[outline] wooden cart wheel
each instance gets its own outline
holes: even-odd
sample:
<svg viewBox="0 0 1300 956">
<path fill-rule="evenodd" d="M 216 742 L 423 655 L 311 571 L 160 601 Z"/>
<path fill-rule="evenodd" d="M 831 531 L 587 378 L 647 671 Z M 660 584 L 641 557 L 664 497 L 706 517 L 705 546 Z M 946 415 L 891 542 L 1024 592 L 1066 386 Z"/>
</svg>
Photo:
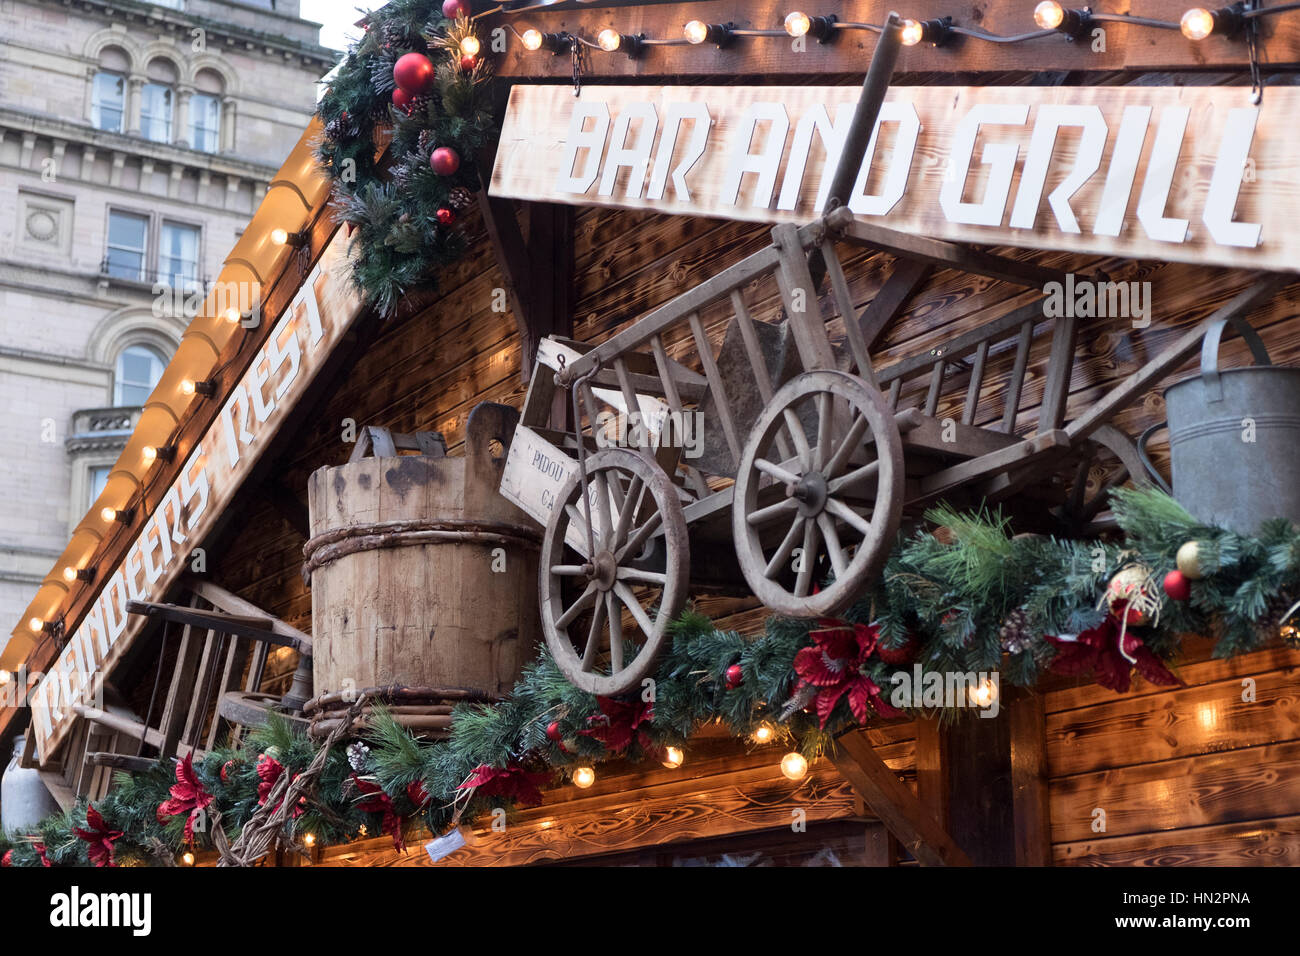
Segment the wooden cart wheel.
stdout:
<svg viewBox="0 0 1300 956">
<path fill-rule="evenodd" d="M 653 670 L 670 625 L 685 604 L 689 569 L 688 540 L 682 506 L 671 480 L 657 464 L 639 453 L 624 449 L 606 449 L 587 458 L 586 466 L 596 551 L 589 555 L 580 473 L 575 472 L 558 493 L 542 543 L 539 566 L 542 625 L 547 645 L 564 676 L 579 689 L 608 697 L 632 690 Z"/>
<path fill-rule="evenodd" d="M 742 571 L 754 594 L 770 609 L 791 616 L 822 616 L 840 613 L 853 603 L 882 568 L 898 530 L 903 506 L 903 452 L 899 429 L 881 395 L 860 379 L 839 371 L 816 371 L 799 375 L 780 389 L 759 415 L 743 452 L 734 490 L 732 521 L 734 540 Z M 835 580 L 814 593 L 814 586 L 831 571 Z"/>
<path fill-rule="evenodd" d="M 1067 500 L 1052 512 L 1069 536 L 1092 537 L 1099 533 L 1116 529 L 1117 525 L 1109 510 L 1109 499 L 1111 491 L 1127 482 L 1140 485 L 1148 482 L 1135 442 L 1121 430 L 1111 425 L 1103 425 L 1095 430 L 1083 447 L 1074 472 L 1067 485 Z"/>
<path fill-rule="evenodd" d="M 266 724 L 271 713 L 275 713 L 295 727 L 305 730 L 309 722 L 299 714 L 286 712 L 280 704 L 280 697 L 275 695 L 236 691 L 229 691 L 222 696 L 218 705 L 218 712 L 220 716 L 233 724 L 246 727 L 260 727 Z"/>
</svg>

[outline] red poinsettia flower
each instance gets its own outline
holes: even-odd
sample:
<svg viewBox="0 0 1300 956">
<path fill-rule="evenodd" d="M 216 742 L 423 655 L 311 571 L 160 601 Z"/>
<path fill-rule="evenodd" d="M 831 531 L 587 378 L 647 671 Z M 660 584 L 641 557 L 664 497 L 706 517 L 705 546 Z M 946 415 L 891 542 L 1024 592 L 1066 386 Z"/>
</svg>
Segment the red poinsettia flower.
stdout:
<svg viewBox="0 0 1300 956">
<path fill-rule="evenodd" d="M 407 786 L 406 793 L 408 798 L 418 811 L 422 809 L 431 799 L 424 786 L 421 781 L 415 781 Z"/>
<path fill-rule="evenodd" d="M 47 857 L 45 844 L 41 842 L 33 842 L 33 848 L 37 853 L 44 867 L 52 867 L 52 863 Z"/>
<path fill-rule="evenodd" d="M 4 868 L 12 867 L 13 853 L 13 849 L 5 850 L 5 852 L 1 858 L 0 856 L 0 867 L 6 867 Z"/>
<path fill-rule="evenodd" d="M 1059 651 L 1050 664 L 1052 671 L 1065 675 L 1091 677 L 1101 686 L 1122 693 L 1129 689 L 1133 670 L 1152 684 L 1167 686 L 1182 685 L 1183 681 L 1167 669 L 1138 636 L 1129 631 L 1123 634 L 1123 645 L 1121 649 L 1121 624 L 1115 617 L 1108 615 L 1100 624 L 1079 634 L 1073 641 L 1050 636 L 1046 637 Z"/>
<path fill-rule="evenodd" d="M 156 818 L 163 823 L 167 817 L 172 817 L 183 813 L 187 814 L 184 831 L 185 841 L 193 842 L 194 825 L 200 814 L 215 799 L 204 788 L 193 768 L 193 756 L 192 752 L 176 764 L 175 773 L 177 782 L 170 789 L 171 797 L 156 809 Z"/>
<path fill-rule="evenodd" d="M 259 778 L 258 791 L 258 806 L 264 805 L 276 783 L 286 769 L 275 758 L 263 753 L 258 759 L 256 766 L 256 771 Z M 300 797 L 291 814 L 295 818 L 301 815 L 305 808 L 305 797 Z M 278 802 L 276 808 L 272 808 L 272 813 L 279 806 Z M 296 772 L 290 779 L 296 778 Z"/>
<path fill-rule="evenodd" d="M 87 828 L 73 828 L 77 836 L 88 844 L 88 858 L 98 867 L 115 867 L 113 843 L 123 835 L 121 831 L 109 830 L 102 816 L 95 807 L 91 806 L 87 808 Z"/>
<path fill-rule="evenodd" d="M 814 643 L 796 652 L 793 666 L 801 681 L 795 694 L 804 689 L 812 690 L 820 725 L 824 728 L 840 699 L 846 696 L 853 716 L 860 723 L 865 723 L 870 715 L 869 705 L 883 717 L 899 716 L 902 712 L 887 704 L 880 696 L 880 688 L 862 670 L 877 647 L 879 634 L 878 626 L 823 619 L 821 629 L 809 633 Z"/>
<path fill-rule="evenodd" d="M 626 702 L 614 698 L 597 696 L 597 703 L 600 713 L 588 718 L 588 723 L 595 725 L 578 733 L 598 740 L 612 753 L 621 753 L 636 739 L 644 749 L 648 748 L 649 738 L 643 725 L 651 723 L 655 717 L 653 704 L 640 701 Z"/>
<path fill-rule="evenodd" d="M 391 797 L 378 785 L 358 776 L 354 773 L 351 778 L 362 796 L 366 799 L 357 802 L 358 808 L 366 812 L 382 814 L 381 832 L 392 834 L 395 851 L 401 853 L 406 851 L 402 831 L 403 819 L 396 811 Z M 418 781 L 407 786 L 407 795 L 416 803 L 416 797 L 424 794 L 423 786 Z M 425 795 L 423 800 L 415 805 L 420 806 L 429 799 Z"/>
<path fill-rule="evenodd" d="M 498 768 L 483 764 L 473 770 L 470 778 L 457 789 L 461 790 L 475 788 L 483 795 L 513 799 L 525 806 L 537 806 L 542 804 L 543 798 L 539 787 L 549 780 L 549 774 L 542 772 L 529 772 L 512 762 L 507 767 Z"/>
</svg>

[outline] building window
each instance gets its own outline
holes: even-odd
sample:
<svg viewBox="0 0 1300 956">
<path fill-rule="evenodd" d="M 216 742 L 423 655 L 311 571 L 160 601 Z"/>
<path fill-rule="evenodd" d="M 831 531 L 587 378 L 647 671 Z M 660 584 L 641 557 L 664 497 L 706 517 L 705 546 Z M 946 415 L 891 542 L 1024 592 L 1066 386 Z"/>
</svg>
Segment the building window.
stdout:
<svg viewBox="0 0 1300 956">
<path fill-rule="evenodd" d="M 190 140 L 194 149 L 206 152 L 216 152 L 219 148 L 220 123 L 221 117 L 220 99 L 214 95 L 197 93 L 192 96 L 190 108 L 191 122 Z"/>
<path fill-rule="evenodd" d="M 144 278 L 147 243 L 148 217 L 114 211 L 109 212 L 108 238 L 105 268 L 106 275 L 142 282 Z"/>
<path fill-rule="evenodd" d="M 143 85 L 141 96 L 141 135 L 150 140 L 160 142 L 170 142 L 171 138 L 173 93 L 169 86 L 151 82 Z"/>
<path fill-rule="evenodd" d="M 88 471 L 88 499 L 85 505 L 87 510 L 91 508 L 105 488 L 112 466 L 91 466 Z"/>
<path fill-rule="evenodd" d="M 97 129 L 115 132 L 123 132 L 125 93 L 125 78 L 120 75 L 101 71 L 95 75 L 93 84 L 92 105 L 92 123 Z"/>
<path fill-rule="evenodd" d="M 114 379 L 114 404 L 118 407 L 131 407 L 143 405 L 161 377 L 164 367 L 164 359 L 156 352 L 146 346 L 134 345 L 123 350 L 118 356 Z"/>
<path fill-rule="evenodd" d="M 199 228 L 168 222 L 162 224 L 157 281 L 173 287 L 186 287 L 195 284 L 198 279 Z"/>
</svg>

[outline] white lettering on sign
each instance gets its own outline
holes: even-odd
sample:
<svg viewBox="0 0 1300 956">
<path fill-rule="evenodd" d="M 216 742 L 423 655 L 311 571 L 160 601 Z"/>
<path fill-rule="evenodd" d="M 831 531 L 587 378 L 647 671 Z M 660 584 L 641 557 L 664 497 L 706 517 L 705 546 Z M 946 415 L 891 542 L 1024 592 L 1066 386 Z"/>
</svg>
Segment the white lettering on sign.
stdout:
<svg viewBox="0 0 1300 956">
<path fill-rule="evenodd" d="M 1293 161 L 1300 90 L 1285 88 L 1256 108 L 1240 90 L 1225 87 L 955 88 L 921 86 L 890 89 L 844 202 L 854 214 L 899 231 L 951 240 L 1288 270 L 1300 256 L 1300 185 Z M 511 94 L 491 184 L 492 194 L 531 200 L 588 203 L 756 221 L 810 221 L 823 211 L 860 91 L 850 87 L 589 87 L 576 99 L 560 87 L 516 86 Z"/>
<path fill-rule="evenodd" d="M 76 716 L 71 705 L 100 690 L 106 674 L 144 624 L 143 619 L 127 615 L 127 600 L 159 600 L 168 586 L 185 570 L 190 550 L 211 530 L 220 504 L 228 502 L 282 420 L 289 401 L 297 397 L 361 308 L 347 276 L 346 237 L 339 232 L 278 322 L 208 430 L 197 443 L 172 484 L 143 525 L 138 536 L 78 624 L 47 676 L 31 694 L 32 721 L 41 762 L 46 762 Z"/>
</svg>

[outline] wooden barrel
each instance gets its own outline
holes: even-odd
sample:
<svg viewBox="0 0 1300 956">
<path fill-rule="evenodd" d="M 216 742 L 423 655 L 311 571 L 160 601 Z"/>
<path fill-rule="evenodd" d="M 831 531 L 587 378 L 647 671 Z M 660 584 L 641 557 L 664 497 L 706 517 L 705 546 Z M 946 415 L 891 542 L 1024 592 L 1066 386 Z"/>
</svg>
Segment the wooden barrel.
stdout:
<svg viewBox="0 0 1300 956">
<path fill-rule="evenodd" d="M 494 698 L 508 692 L 539 641 L 537 574 L 539 532 L 534 522 L 497 492 L 518 413 L 507 406 L 484 403 L 468 416 L 464 457 L 434 457 L 426 454 L 358 459 L 341 466 L 319 468 L 310 478 L 309 497 L 311 537 L 304 549 L 312 593 L 314 689 L 319 694 L 388 685 L 458 688 Z"/>
</svg>

